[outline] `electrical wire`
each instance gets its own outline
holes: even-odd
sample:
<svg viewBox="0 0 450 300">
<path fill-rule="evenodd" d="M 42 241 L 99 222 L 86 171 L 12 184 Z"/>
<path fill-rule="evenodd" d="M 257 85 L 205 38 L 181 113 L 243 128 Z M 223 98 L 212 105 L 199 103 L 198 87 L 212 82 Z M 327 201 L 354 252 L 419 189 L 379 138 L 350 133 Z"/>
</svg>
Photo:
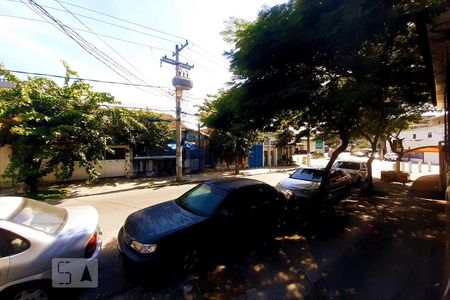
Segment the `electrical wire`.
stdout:
<svg viewBox="0 0 450 300">
<path fill-rule="evenodd" d="M 166 87 L 154 85 L 140 84 L 125 82 L 108 81 L 104 80 L 96 79 L 92 79 L 77 77 L 73 77 L 70 79 L 92 82 L 104 83 L 109 84 L 113 84 L 131 86 L 146 87 L 150 88 L 169 89 L 169 87 Z M 6 69 L 6 71 L 8 71 L 14 73 L 30 75 L 41 76 L 51 77 L 58 78 L 66 78 L 66 76 L 42 73 L 32 72 L 23 71 Z"/>
<path fill-rule="evenodd" d="M 169 33 L 144 25 L 131 21 L 116 17 L 102 12 L 84 7 L 66 2 L 61 0 L 60 2 L 82 9 L 89 11 L 134 25 L 149 30 L 170 36 L 180 39 L 187 40 L 187 38 L 179 36 Z M 191 41 L 191 47 L 196 47 L 204 53 L 201 53 L 195 49 L 191 50 L 204 58 L 209 60 L 218 65 L 222 67 L 228 68 L 225 58 L 215 54 L 203 47 L 199 44 Z M 178 43 L 179 41 L 174 40 L 165 38 L 128 27 L 96 18 L 77 13 L 73 13 L 74 15 L 89 19 L 109 25 L 113 26 L 138 33 L 173 43 Z M 47 5 L 43 5 L 43 7 L 67 13 L 65 10 Z M 21 0 L 5 0 L 12 2 L 21 2 Z M 204 56 L 207 55 L 208 57 Z"/>
<path fill-rule="evenodd" d="M 108 43 L 100 37 L 97 33 L 93 32 L 89 26 L 88 26 L 69 10 L 58 0 L 53 0 L 59 4 L 69 13 L 80 23 L 90 32 L 93 34 L 100 40 L 109 48 L 128 64 L 131 67 L 141 75 L 144 77 L 146 76 L 138 69 L 127 59 L 116 50 Z"/>
<path fill-rule="evenodd" d="M 126 43 L 133 44 L 135 45 L 158 50 L 168 52 L 172 51 L 172 50 L 147 44 L 141 43 L 134 41 L 121 38 L 101 33 L 96 32 L 92 32 L 88 30 L 80 28 L 69 26 L 65 26 L 70 29 L 83 32 L 91 34 L 99 35 L 113 40 L 117 40 Z M 12 15 L 0 14 L 0 17 L 4 17 L 13 18 L 31 21 L 36 22 L 50 24 L 47 21 L 38 19 Z M 7 0 L 10 1 L 12 0 Z"/>
<path fill-rule="evenodd" d="M 28 0 L 29 5 L 28 5 L 22 1 L 21 2 L 31 9 L 45 20 L 49 19 L 51 24 L 70 38 L 78 44 L 82 48 L 92 56 L 101 62 L 113 71 L 118 75 L 123 78 L 130 83 L 132 83 L 128 78 L 121 73 L 127 74 L 127 75 L 144 84 L 149 85 L 138 76 L 131 72 L 95 46 L 87 41 L 80 35 L 75 31 L 70 29 L 62 22 L 58 19 L 54 17 L 44 8 L 38 4 L 33 0 Z M 167 96 L 167 94 L 163 91 L 155 90 L 163 96 Z M 142 91 L 147 92 L 147 91 L 141 89 Z M 155 96 L 155 94 L 149 93 Z M 136 87 L 139 89 L 141 87 Z"/>
</svg>

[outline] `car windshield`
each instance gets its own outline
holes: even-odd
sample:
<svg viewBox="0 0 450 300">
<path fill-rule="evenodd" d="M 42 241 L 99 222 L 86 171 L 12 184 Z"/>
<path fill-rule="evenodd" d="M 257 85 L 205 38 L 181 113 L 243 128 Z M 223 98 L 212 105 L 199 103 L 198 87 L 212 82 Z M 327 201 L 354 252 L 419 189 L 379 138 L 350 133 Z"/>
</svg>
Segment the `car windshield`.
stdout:
<svg viewBox="0 0 450 300">
<path fill-rule="evenodd" d="M 340 161 L 338 163 L 337 161 L 334 167 L 336 168 L 349 169 L 358 170 L 360 168 L 360 164 L 356 162 L 352 162 Z"/>
<path fill-rule="evenodd" d="M 202 184 L 195 187 L 180 197 L 176 201 L 180 206 L 189 211 L 198 215 L 204 216 L 208 216 L 212 215 L 225 198 L 227 196 L 227 192 L 208 184 Z"/>
<path fill-rule="evenodd" d="M 319 182 L 322 180 L 323 170 L 311 169 L 299 169 L 293 173 L 290 177 L 290 178 L 308 181 Z"/>
<path fill-rule="evenodd" d="M 17 211 L 17 212 L 10 216 L 8 220 L 15 223 L 28 226 L 38 230 L 49 234 L 53 234 L 57 232 L 64 224 L 67 218 L 67 212 L 65 209 L 36 201 L 29 199 L 23 199 L 21 206 Z"/>
</svg>

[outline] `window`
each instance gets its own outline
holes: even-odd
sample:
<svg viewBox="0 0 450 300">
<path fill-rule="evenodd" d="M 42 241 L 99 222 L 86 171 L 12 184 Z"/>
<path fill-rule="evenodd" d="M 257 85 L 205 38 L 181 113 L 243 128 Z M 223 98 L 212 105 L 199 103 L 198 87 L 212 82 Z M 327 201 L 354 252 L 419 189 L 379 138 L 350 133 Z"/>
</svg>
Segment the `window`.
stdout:
<svg viewBox="0 0 450 300">
<path fill-rule="evenodd" d="M 114 153 L 106 152 L 105 157 L 106 160 L 112 160 L 125 159 L 125 155 L 126 149 L 124 148 L 113 148 L 111 149 L 115 152 Z"/>
<path fill-rule="evenodd" d="M 7 252 L 9 252 L 9 255 L 13 255 L 18 254 L 25 251 L 26 250 L 30 247 L 30 243 L 24 238 L 16 234 L 6 230 L 0 230 L 0 234 L 2 234 L 5 240 L 7 249 Z"/>
<path fill-rule="evenodd" d="M 413 137 L 411 138 L 416 139 L 416 134 L 413 134 Z"/>
<path fill-rule="evenodd" d="M 428 138 L 432 138 L 432 132 L 428 132 Z"/>
<path fill-rule="evenodd" d="M 294 179 L 296 179 L 308 181 L 319 182 L 322 180 L 323 170 L 311 169 L 298 169 L 297 171 L 293 173 L 290 177 Z"/>
<path fill-rule="evenodd" d="M 360 169 L 360 163 L 356 162 L 341 161 L 338 161 L 337 163 L 336 161 L 335 168 L 349 169 L 358 170 Z"/>
<path fill-rule="evenodd" d="M 24 200 L 21 206 L 8 220 L 15 223 L 31 227 L 49 234 L 54 234 L 61 229 L 65 222 L 67 218 L 67 213 L 65 209 L 57 207 L 43 203 L 33 200 L 24 198 Z"/>
<path fill-rule="evenodd" d="M 203 216 L 209 216 L 213 214 L 217 208 L 227 196 L 227 192 L 219 189 L 211 185 L 206 184 L 202 184 L 192 189 L 180 197 L 176 201 L 181 207 L 195 214 Z"/>
</svg>

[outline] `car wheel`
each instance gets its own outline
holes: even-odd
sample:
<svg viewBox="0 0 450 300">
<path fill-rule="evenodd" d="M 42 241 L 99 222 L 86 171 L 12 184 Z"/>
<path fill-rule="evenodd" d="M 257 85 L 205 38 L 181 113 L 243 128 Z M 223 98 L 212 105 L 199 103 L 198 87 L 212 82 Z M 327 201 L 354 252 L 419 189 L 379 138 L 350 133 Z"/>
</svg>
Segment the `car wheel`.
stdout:
<svg viewBox="0 0 450 300">
<path fill-rule="evenodd" d="M 12 290 L 7 293 L 7 295 L 6 299 L 21 300 L 27 300 L 31 299 L 36 300 L 47 300 L 51 299 L 50 294 L 50 289 L 45 287 L 42 287 L 37 284 L 32 284 L 34 285 L 24 285 L 13 288 Z"/>
<path fill-rule="evenodd" d="M 192 249 L 183 256 L 182 261 L 182 266 L 181 266 L 184 272 L 190 272 L 194 270 L 199 264 L 200 260 L 200 252 L 196 249 Z"/>
</svg>

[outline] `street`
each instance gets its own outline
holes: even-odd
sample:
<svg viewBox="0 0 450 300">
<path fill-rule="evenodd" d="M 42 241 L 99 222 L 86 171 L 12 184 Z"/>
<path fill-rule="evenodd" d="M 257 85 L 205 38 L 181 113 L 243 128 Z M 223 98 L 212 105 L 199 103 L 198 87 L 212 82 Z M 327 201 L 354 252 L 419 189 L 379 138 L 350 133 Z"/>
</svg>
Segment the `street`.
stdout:
<svg viewBox="0 0 450 300">
<path fill-rule="evenodd" d="M 110 193 L 102 195 L 75 198 L 64 202 L 60 205 L 65 207 L 69 206 L 90 205 L 95 207 L 98 211 L 100 215 L 100 224 L 103 235 L 103 242 L 102 251 L 99 262 L 99 288 L 85 291 L 80 297 L 80 299 L 92 299 L 100 296 L 107 297 L 119 293 L 128 288 L 130 283 L 123 273 L 123 265 L 117 249 L 117 233 L 128 215 L 139 209 L 176 198 L 191 188 L 196 184 L 186 184 L 184 185 L 170 186 L 159 188 L 142 189 L 122 192 Z M 279 181 L 289 175 L 286 173 L 271 173 L 251 176 L 251 178 L 263 181 L 272 185 L 274 185 Z"/>
<path fill-rule="evenodd" d="M 190 184 L 118 192 L 71 199 L 59 205 L 66 206 L 90 204 L 100 212 L 100 223 L 103 234 L 103 245 L 99 263 L 99 288 L 79 292 L 78 299 L 110 298 L 115 296 L 119 299 L 136 298 L 152 298 L 215 297 L 219 298 L 242 297 L 247 299 L 266 298 L 300 298 L 337 297 L 362 299 L 369 295 L 384 295 L 383 300 L 397 294 L 406 299 L 427 299 L 426 295 L 437 296 L 440 291 L 440 271 L 444 250 L 443 235 L 445 231 L 445 202 L 436 200 L 430 201 L 408 196 L 407 186 L 377 182 L 376 188 L 382 193 L 368 198 L 360 193 L 360 189 L 356 188 L 350 197 L 342 202 L 336 209 L 324 214 L 311 216 L 303 215 L 294 227 L 271 243 L 260 245 L 252 245 L 241 253 L 227 255 L 209 263 L 195 274 L 171 276 L 162 283 L 156 283 L 160 270 L 150 270 L 142 274 L 128 274 L 117 249 L 117 232 L 129 214 L 139 209 L 175 198 L 194 186 Z M 249 177 L 274 185 L 289 175 L 285 172 L 254 175 Z M 374 173 L 378 174 L 381 169 L 391 169 L 392 163 L 376 161 L 374 165 Z M 409 287 L 411 281 L 419 284 L 414 290 Z M 322 164 L 327 160 L 316 160 L 315 165 Z M 412 265 L 422 272 L 417 275 Z"/>
</svg>

